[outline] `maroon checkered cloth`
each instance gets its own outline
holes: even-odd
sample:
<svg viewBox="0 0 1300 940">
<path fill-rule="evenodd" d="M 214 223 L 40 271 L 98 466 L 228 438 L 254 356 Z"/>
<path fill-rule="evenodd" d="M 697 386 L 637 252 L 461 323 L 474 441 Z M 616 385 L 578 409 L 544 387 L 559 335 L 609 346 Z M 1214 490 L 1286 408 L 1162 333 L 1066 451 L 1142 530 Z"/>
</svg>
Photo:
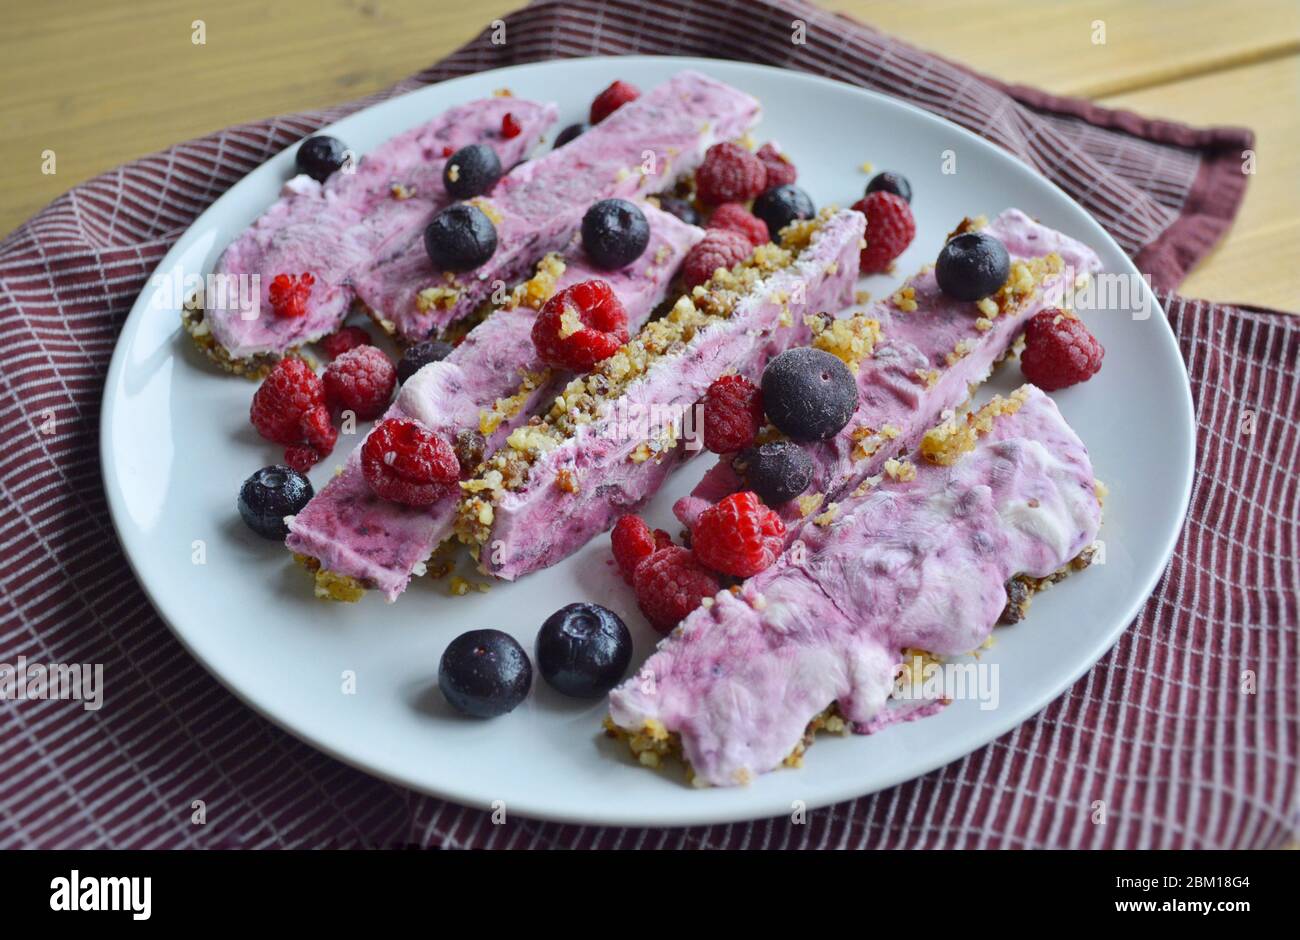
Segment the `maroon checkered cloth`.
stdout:
<svg viewBox="0 0 1300 940">
<path fill-rule="evenodd" d="M 1197 130 L 1000 84 L 850 21 L 797 2 L 539 2 L 506 18 L 507 44 L 491 45 L 488 31 L 439 64 L 380 95 L 344 106 L 234 127 L 128 164 L 68 192 L 0 243 L 0 421 L 7 445 L 0 459 L 0 661 L 103 662 L 113 701 L 96 713 L 55 701 L 0 702 L 0 847 L 170 847 L 343 845 L 685 847 L 1272 847 L 1294 839 L 1297 820 L 1297 556 L 1300 322 L 1287 315 L 1187 300 L 1168 293 L 1227 229 L 1242 197 L 1241 153 L 1253 140 L 1242 128 Z M 750 60 L 821 74 L 897 96 L 970 128 L 1032 164 L 1086 206 L 1155 281 L 1188 364 L 1198 417 L 1197 473 L 1189 518 L 1168 571 L 1140 616 L 1106 657 L 1045 712 L 965 759 L 888 791 L 811 813 L 802 826 L 785 819 L 684 830 L 585 828 L 515 819 L 495 827 L 486 814 L 398 789 L 319 754 L 248 710 L 191 659 L 154 613 L 122 557 L 108 518 L 98 462 L 98 416 L 105 371 L 123 319 L 156 263 L 198 214 L 243 175 L 308 132 L 383 97 L 458 75 L 548 58 L 621 53 L 689 54 Z M 191 824 L 191 800 L 206 800 L 207 825 Z M 790 42 L 795 19 L 806 22 L 806 45 Z M 1242 691 L 1245 671 L 1257 675 L 1253 695 Z M 1105 824 L 1092 821 L 1095 801 L 1105 803 Z M 56 434 L 37 433 L 52 409 Z"/>
</svg>

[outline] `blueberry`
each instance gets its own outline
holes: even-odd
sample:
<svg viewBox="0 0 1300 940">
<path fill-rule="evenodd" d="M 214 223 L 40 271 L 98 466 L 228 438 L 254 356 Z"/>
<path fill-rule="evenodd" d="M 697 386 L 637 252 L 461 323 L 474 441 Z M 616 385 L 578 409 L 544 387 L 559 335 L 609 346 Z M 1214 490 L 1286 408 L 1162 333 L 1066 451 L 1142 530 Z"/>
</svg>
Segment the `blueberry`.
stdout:
<svg viewBox="0 0 1300 940">
<path fill-rule="evenodd" d="M 237 501 L 238 510 L 245 523 L 256 533 L 267 539 L 282 540 L 289 534 L 283 517 L 298 513 L 314 495 L 312 485 L 306 477 L 288 466 L 276 465 L 262 468 L 245 480 L 241 487 Z"/>
<path fill-rule="evenodd" d="M 480 208 L 464 203 L 457 203 L 441 211 L 425 230 L 424 237 L 426 250 L 435 267 L 440 270 L 467 271 L 481 266 L 492 256 L 497 247 L 497 234 L 493 223 Z"/>
<path fill-rule="evenodd" d="M 496 629 L 481 629 L 467 632 L 454 639 L 445 650 L 440 662 L 438 677 L 439 687 L 450 704 L 459 711 L 474 717 L 489 718 L 510 712 L 522 702 L 527 695 L 532 681 L 532 667 L 525 651 L 513 637 Z"/>
<path fill-rule="evenodd" d="M 656 197 L 662 210 L 691 225 L 702 226 L 702 221 L 700 214 L 690 202 L 673 196 L 660 195 Z"/>
<path fill-rule="evenodd" d="M 786 184 L 766 190 L 758 196 L 753 205 L 753 213 L 767 224 L 769 235 L 774 241 L 778 240 L 779 231 L 794 220 L 812 218 L 816 210 L 811 199 L 804 190 L 792 184 Z"/>
<path fill-rule="evenodd" d="M 813 466 L 811 458 L 802 446 L 791 441 L 774 441 L 741 451 L 733 465 L 749 489 L 753 491 L 770 507 L 778 506 L 802 494 L 812 482 Z"/>
<path fill-rule="evenodd" d="M 443 360 L 452 352 L 452 346 L 445 342 L 437 340 L 430 340 L 411 346 L 404 350 L 397 366 L 397 375 L 399 384 L 404 384 L 409 378 L 426 365 Z"/>
<path fill-rule="evenodd" d="M 872 178 L 867 185 L 864 195 L 877 191 L 883 191 L 893 193 L 909 203 L 912 199 L 912 188 L 909 181 L 901 174 L 891 171 L 883 171 Z"/>
<path fill-rule="evenodd" d="M 582 698 L 596 698 L 609 691 L 623 678 L 631 659 L 633 647 L 630 631 L 616 614 L 602 606 L 590 603 L 572 603 L 560 609 L 547 618 L 538 633 L 535 650 L 539 673 L 552 687 L 566 695 Z"/>
<path fill-rule="evenodd" d="M 846 425 L 856 408 L 858 400 L 858 391 L 853 375 L 843 361 L 824 351 L 808 346 L 785 351 L 767 364 L 761 382 L 764 406 L 768 419 L 787 436 L 797 441 L 823 440 L 831 438 Z"/>
<path fill-rule="evenodd" d="M 347 159 L 347 151 L 342 141 L 328 135 L 319 135 L 308 138 L 300 145 L 296 153 L 296 163 L 298 171 L 305 174 L 322 183 L 333 173 L 343 167 Z"/>
<path fill-rule="evenodd" d="M 558 148 L 570 142 L 583 134 L 589 129 L 589 125 L 584 122 L 579 122 L 568 126 L 561 130 L 557 136 L 554 143 L 553 148 Z"/>
<path fill-rule="evenodd" d="M 999 290 L 1009 277 L 1010 261 L 1006 247 L 997 239 L 981 232 L 966 232 L 949 240 L 940 251 L 935 268 L 935 276 L 940 289 L 949 296 L 962 301 L 977 301 L 990 296 Z"/>
<path fill-rule="evenodd" d="M 457 199 L 467 199 L 489 192 L 501 177 L 503 172 L 499 157 L 494 149 L 486 144 L 479 143 L 469 145 L 458 150 L 448 159 L 443 172 L 444 185 L 448 193 Z"/>
<path fill-rule="evenodd" d="M 584 215 L 581 227 L 582 244 L 587 255 L 597 266 L 606 270 L 614 270 L 630 264 L 642 255 L 648 245 L 650 234 L 649 224 L 640 208 L 627 200 L 612 198 L 594 203 Z"/>
</svg>

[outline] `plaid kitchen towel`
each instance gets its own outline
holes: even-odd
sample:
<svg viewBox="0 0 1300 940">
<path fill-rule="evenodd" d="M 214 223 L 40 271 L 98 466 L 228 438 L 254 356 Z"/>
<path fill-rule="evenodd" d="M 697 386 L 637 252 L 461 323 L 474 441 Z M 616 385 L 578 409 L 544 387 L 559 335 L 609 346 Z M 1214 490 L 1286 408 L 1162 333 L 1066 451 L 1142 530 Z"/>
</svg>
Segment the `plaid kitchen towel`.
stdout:
<svg viewBox="0 0 1300 940">
<path fill-rule="evenodd" d="M 94 712 L 55 701 L 0 701 L 0 847 L 292 847 L 412 844 L 453 847 L 1270 847 L 1293 840 L 1297 821 L 1297 612 L 1300 433 L 1300 321 L 1282 314 L 1187 300 L 1169 293 L 1232 222 L 1245 186 L 1239 163 L 1253 136 L 1240 128 L 1192 129 L 995 82 L 850 21 L 796 1 L 539 2 L 506 18 L 507 43 L 492 45 L 490 28 L 451 57 L 382 94 L 349 105 L 234 127 L 134 162 L 74 188 L 0 243 L 0 339 L 6 352 L 0 418 L 9 445 L 0 460 L 0 662 L 100 662 L 112 679 L 113 705 Z M 309 748 L 244 707 L 188 656 L 150 607 L 119 549 L 108 518 L 99 469 L 97 427 L 104 373 L 123 319 L 156 263 L 199 213 L 243 175 L 311 130 L 381 98 L 459 74 L 556 57 L 630 53 L 723 56 L 813 72 L 894 95 L 970 128 L 1021 157 L 1084 204 L 1155 281 L 1189 367 L 1198 418 L 1197 472 L 1190 513 L 1170 567 L 1138 619 L 1103 660 L 1043 713 L 979 751 L 922 778 L 878 794 L 811 813 L 802 826 L 783 819 L 696 829 L 642 830 L 573 827 L 515 819 L 495 827 L 484 813 L 411 793 L 353 770 Z M 195 799 L 206 801 L 206 826 L 191 823 Z M 36 433 L 52 410 L 54 434 Z M 1105 805 L 1104 825 L 1092 815 L 1097 800 Z M 805 43 L 791 42 L 799 20 Z"/>
</svg>

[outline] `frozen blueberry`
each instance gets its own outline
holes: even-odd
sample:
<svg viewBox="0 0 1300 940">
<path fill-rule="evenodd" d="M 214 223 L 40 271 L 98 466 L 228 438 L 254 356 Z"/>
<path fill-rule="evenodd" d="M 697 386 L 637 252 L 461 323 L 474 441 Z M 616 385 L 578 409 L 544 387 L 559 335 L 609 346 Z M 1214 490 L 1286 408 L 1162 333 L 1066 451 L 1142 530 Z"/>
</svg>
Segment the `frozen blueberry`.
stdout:
<svg viewBox="0 0 1300 940">
<path fill-rule="evenodd" d="M 872 178 L 867 185 L 864 195 L 877 191 L 883 191 L 893 193 L 909 203 L 912 199 L 912 188 L 909 181 L 901 174 L 891 171 L 883 171 Z"/>
<path fill-rule="evenodd" d="M 615 270 L 631 263 L 641 256 L 648 244 L 650 235 L 649 225 L 641 209 L 627 200 L 612 198 L 596 202 L 588 209 L 583 218 L 581 228 L 582 243 L 587 255 L 597 266 L 606 270 Z"/>
<path fill-rule="evenodd" d="M 435 267 L 440 270 L 467 271 L 481 266 L 494 254 L 498 243 L 496 229 L 485 213 L 478 207 L 463 203 L 457 203 L 441 211 L 427 227 L 424 236 L 426 250 Z"/>
<path fill-rule="evenodd" d="M 802 347 L 786 351 L 769 362 L 764 371 L 761 383 L 764 407 L 768 418 L 778 429 L 797 442 L 830 439 L 846 425 L 858 404 L 858 391 L 853 375 L 843 361 L 825 351 L 810 347 Z"/>
<path fill-rule="evenodd" d="M 538 633 L 535 650 L 539 673 L 552 687 L 566 695 L 582 698 L 596 698 L 606 693 L 623 678 L 631 659 L 633 648 L 631 633 L 621 619 L 607 608 L 591 603 L 572 603 L 560 609 L 547 618 Z"/>
<path fill-rule="evenodd" d="M 284 518 L 299 512 L 313 496 L 313 487 L 306 477 L 288 466 L 276 465 L 262 468 L 245 480 L 241 487 L 237 501 L 238 510 L 245 523 L 256 533 L 267 539 L 282 540 L 289 534 Z"/>
<path fill-rule="evenodd" d="M 813 474 L 812 460 L 803 447 L 793 441 L 773 441 L 742 451 L 735 460 L 734 467 L 750 489 L 754 491 L 767 506 L 776 507 L 802 494 L 811 483 Z"/>
<path fill-rule="evenodd" d="M 510 712 L 522 702 L 527 695 L 532 682 L 532 667 L 525 651 L 513 637 L 496 629 L 480 629 L 464 633 L 450 643 L 441 658 L 438 676 L 439 687 L 450 704 L 459 711 L 474 717 L 489 718 Z"/>
<path fill-rule="evenodd" d="M 767 190 L 758 196 L 753 205 L 753 213 L 767 224 L 770 237 L 776 241 L 781 230 L 792 221 L 812 218 L 816 210 L 811 199 L 804 190 L 792 184 L 785 184 Z"/>
<path fill-rule="evenodd" d="M 298 171 L 305 174 L 322 183 L 333 173 L 343 167 L 347 160 L 347 151 L 343 142 L 336 138 L 326 135 L 319 135 L 308 138 L 300 145 L 296 153 L 296 163 Z"/>
<path fill-rule="evenodd" d="M 583 122 L 579 122 L 568 126 L 560 131 L 555 140 L 553 147 L 558 148 L 570 142 L 583 134 L 589 129 L 589 125 Z"/>
<path fill-rule="evenodd" d="M 486 193 L 495 185 L 502 175 L 502 166 L 495 150 L 486 144 L 476 143 L 464 147 L 452 154 L 444 166 L 443 179 L 447 193 L 458 199 L 466 199 Z"/>
<path fill-rule="evenodd" d="M 990 296 L 999 290 L 1009 277 L 1010 261 L 1006 247 L 996 238 L 981 232 L 966 232 L 949 240 L 940 251 L 935 268 L 935 276 L 940 289 L 953 298 L 964 301 L 977 301 Z"/>
<path fill-rule="evenodd" d="M 437 340 L 430 340 L 407 348 L 403 352 L 397 366 L 397 375 L 399 384 L 404 384 L 409 378 L 426 365 L 446 358 L 452 351 L 452 346 L 445 342 Z"/>
<path fill-rule="evenodd" d="M 662 210 L 689 224 L 699 226 L 703 224 L 700 214 L 691 203 L 683 199 L 672 196 L 660 195 L 656 197 Z"/>
</svg>

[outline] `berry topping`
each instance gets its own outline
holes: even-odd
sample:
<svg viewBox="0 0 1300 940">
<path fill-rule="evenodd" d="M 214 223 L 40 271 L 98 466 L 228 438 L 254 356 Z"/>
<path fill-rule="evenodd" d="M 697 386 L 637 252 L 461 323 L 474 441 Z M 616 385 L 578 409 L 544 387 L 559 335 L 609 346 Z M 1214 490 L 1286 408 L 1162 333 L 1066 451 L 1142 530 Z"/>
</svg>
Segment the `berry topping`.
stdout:
<svg viewBox="0 0 1300 940">
<path fill-rule="evenodd" d="M 532 339 L 539 354 L 550 365 L 578 372 L 589 372 L 599 362 L 609 357 L 628 341 L 627 318 L 626 312 L 609 284 L 603 280 L 591 279 L 571 286 L 558 292 L 543 305 L 533 325 Z"/>
<path fill-rule="evenodd" d="M 592 125 L 599 123 L 623 105 L 639 98 L 641 93 L 637 87 L 622 81 L 615 81 L 595 97 L 591 105 L 589 119 Z"/>
<path fill-rule="evenodd" d="M 892 263 L 911 244 L 916 232 L 915 222 L 909 204 L 898 195 L 888 192 L 879 191 L 871 193 L 853 205 L 853 209 L 865 215 L 867 219 L 867 247 L 860 252 L 860 271 L 865 274 L 886 272 Z"/>
<path fill-rule="evenodd" d="M 651 530 L 641 517 L 633 515 L 624 515 L 618 520 L 611 533 L 611 543 L 613 555 L 625 580 L 631 583 L 635 570 L 640 563 L 658 550 L 672 545 L 671 537 L 664 529 Z"/>
<path fill-rule="evenodd" d="M 306 305 L 314 282 L 314 276 L 308 272 L 300 275 L 277 274 L 268 288 L 268 298 L 273 312 L 276 316 L 284 318 L 297 318 L 305 315 L 307 311 Z"/>
<path fill-rule="evenodd" d="M 909 181 L 901 174 L 891 171 L 883 171 L 872 178 L 868 183 L 864 193 L 864 197 L 874 192 L 881 191 L 892 193 L 898 196 L 910 204 L 912 197 L 912 188 Z"/>
<path fill-rule="evenodd" d="M 764 412 L 762 394 L 759 388 L 743 376 L 733 374 L 720 377 L 709 386 L 703 399 L 703 443 L 709 451 L 720 454 L 736 452 L 751 445 L 757 433 L 764 423 Z"/>
<path fill-rule="evenodd" d="M 764 190 L 784 185 L 793 184 L 797 178 L 797 170 L 789 158 L 780 152 L 773 143 L 767 142 L 757 151 L 756 156 L 764 166 L 766 171 Z"/>
<path fill-rule="evenodd" d="M 816 210 L 810 197 L 800 188 L 788 183 L 765 191 L 755 201 L 753 207 L 754 214 L 766 223 L 772 240 L 777 240 L 782 229 L 793 221 L 813 218 Z"/>
<path fill-rule="evenodd" d="M 445 145 L 442 149 L 442 157 L 447 158 L 451 157 L 455 151 L 450 145 Z"/>
<path fill-rule="evenodd" d="M 450 643 L 441 657 L 438 673 L 439 688 L 449 703 L 460 712 L 476 718 L 491 718 L 511 712 L 526 698 L 532 682 L 532 666 L 522 646 L 510 635 L 496 629 L 483 629 L 465 632 Z"/>
<path fill-rule="evenodd" d="M 590 259 L 603 270 L 614 270 L 630 264 L 643 254 L 649 242 L 650 234 L 649 224 L 640 208 L 627 200 L 612 198 L 596 202 L 587 211 L 582 219 L 581 234 L 584 249 Z"/>
<path fill-rule="evenodd" d="M 447 192 L 456 199 L 467 199 L 489 192 L 501 177 L 503 172 L 499 157 L 494 149 L 486 144 L 476 143 L 460 148 L 449 158 L 443 169 L 443 181 Z"/>
<path fill-rule="evenodd" d="M 522 126 L 512 113 L 508 112 L 503 117 L 501 130 L 502 136 L 506 139 L 511 139 L 517 137 L 522 131 Z"/>
<path fill-rule="evenodd" d="M 280 465 L 264 467 L 245 480 L 238 495 L 237 508 L 244 522 L 257 534 L 267 539 L 282 540 L 289 534 L 285 518 L 299 512 L 313 496 L 313 487 L 306 477 L 289 466 Z"/>
<path fill-rule="evenodd" d="M 325 370 L 323 380 L 327 402 L 336 412 L 350 409 L 360 420 L 370 420 L 378 417 L 386 409 L 396 385 L 397 374 L 395 366 L 383 352 L 374 346 L 362 346 L 347 352 L 333 361 Z"/>
<path fill-rule="evenodd" d="M 589 129 L 589 125 L 584 122 L 579 122 L 568 126 L 561 130 L 557 136 L 554 143 L 553 148 L 558 148 L 570 142 L 583 134 Z"/>
<path fill-rule="evenodd" d="M 426 228 L 424 236 L 426 250 L 435 267 L 440 270 L 467 271 L 479 267 L 491 258 L 497 247 L 497 232 L 492 222 L 483 211 L 475 206 L 459 203 L 442 210 Z"/>
<path fill-rule="evenodd" d="M 296 153 L 296 164 L 299 173 L 303 173 L 322 183 L 333 173 L 342 168 L 348 159 L 348 153 L 342 141 L 328 135 L 319 135 L 308 138 L 300 145 Z"/>
<path fill-rule="evenodd" d="M 397 366 L 397 379 L 399 384 L 404 384 L 409 378 L 426 365 L 446 358 L 452 351 L 453 347 L 448 343 L 437 340 L 430 340 L 411 346 L 404 351 Z"/>
<path fill-rule="evenodd" d="M 749 489 L 753 490 L 768 506 L 776 507 L 804 493 L 812 481 L 813 465 L 811 458 L 803 447 L 792 441 L 773 441 L 741 452 L 732 464 Z"/>
<path fill-rule="evenodd" d="M 965 232 L 949 240 L 940 251 L 935 268 L 935 276 L 940 289 L 951 297 L 964 301 L 977 301 L 990 296 L 999 290 L 1008 278 L 1010 267 L 1009 254 L 1000 240 L 980 232 Z"/>
<path fill-rule="evenodd" d="M 322 381 L 304 361 L 294 358 L 286 358 L 278 361 L 254 394 L 250 410 L 250 421 L 264 439 L 291 447 L 286 453 L 286 462 L 299 471 L 304 471 L 332 451 L 338 434 L 331 422 Z"/>
<path fill-rule="evenodd" d="M 797 442 L 830 439 L 845 426 L 857 407 L 858 392 L 855 380 L 847 365 L 834 355 L 813 347 L 801 347 L 785 351 L 769 362 L 764 371 L 761 384 L 764 404 L 768 418 L 778 429 Z"/>
<path fill-rule="evenodd" d="M 730 202 L 746 202 L 757 196 L 763 191 L 766 179 L 766 170 L 763 163 L 751 152 L 738 144 L 723 142 L 711 146 L 707 151 L 704 159 L 695 174 L 697 194 L 700 201 L 707 205 L 718 205 Z"/>
<path fill-rule="evenodd" d="M 672 630 L 679 622 L 699 606 L 703 599 L 713 597 L 721 588 L 715 576 L 699 564 L 689 550 L 678 546 L 669 546 L 656 552 L 637 566 L 633 579 L 634 590 L 639 608 L 656 630 L 665 634 Z"/>
<path fill-rule="evenodd" d="M 708 223 L 708 229 L 723 229 L 741 233 L 754 247 L 768 242 L 771 238 L 766 223 L 751 213 L 742 203 L 725 203 L 713 211 Z"/>
<path fill-rule="evenodd" d="M 701 513 L 692 532 L 693 550 L 697 560 L 706 566 L 720 572 L 744 578 L 758 573 L 771 565 L 782 551 L 785 527 L 779 516 L 763 504 L 753 491 L 742 491 L 728 496 L 718 503 Z"/>
<path fill-rule="evenodd" d="M 1025 347 L 1021 357 L 1021 369 L 1027 379 L 1045 391 L 1054 391 L 1088 380 L 1100 370 L 1105 349 L 1090 332 L 1082 320 L 1070 312 L 1055 308 L 1041 311 L 1028 321 L 1025 331 Z"/>
<path fill-rule="evenodd" d="M 683 279 L 688 288 L 707 283 L 717 269 L 729 269 L 748 258 L 754 247 L 746 237 L 740 233 L 729 229 L 714 229 L 707 232 L 704 238 L 689 250 L 683 261 Z"/>
<path fill-rule="evenodd" d="M 632 634 L 618 615 L 599 604 L 575 603 L 561 608 L 545 620 L 537 636 L 535 649 L 538 671 L 553 688 L 565 695 L 581 698 L 597 698 L 609 691 L 622 679 L 630 662 L 633 650 Z"/>
<path fill-rule="evenodd" d="M 363 475 L 372 491 L 382 498 L 412 506 L 427 506 L 455 492 L 460 473 L 459 463 L 450 445 L 413 419 L 387 419 L 377 425 L 366 439 L 361 452 Z"/>
<path fill-rule="evenodd" d="M 665 195 L 660 195 L 655 197 L 661 209 L 666 212 L 689 224 L 699 226 L 702 220 L 700 214 L 691 203 L 686 200 L 677 197 Z"/>
<path fill-rule="evenodd" d="M 329 358 L 333 359 L 352 349 L 362 346 L 374 345 L 372 339 L 367 331 L 360 327 L 354 326 L 345 326 L 323 338 L 319 342 L 320 348 Z"/>
</svg>

